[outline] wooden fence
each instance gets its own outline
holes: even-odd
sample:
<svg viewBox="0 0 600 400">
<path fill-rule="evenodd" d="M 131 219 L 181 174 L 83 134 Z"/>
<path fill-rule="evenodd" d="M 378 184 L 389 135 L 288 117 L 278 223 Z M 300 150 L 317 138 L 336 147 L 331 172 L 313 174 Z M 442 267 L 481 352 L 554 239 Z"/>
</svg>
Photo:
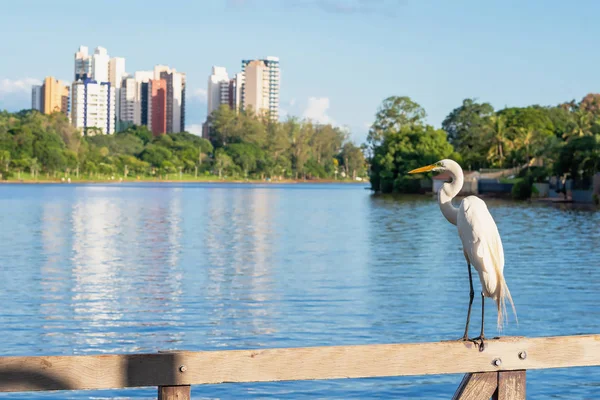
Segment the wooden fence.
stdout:
<svg viewBox="0 0 600 400">
<path fill-rule="evenodd" d="M 100 389 L 109 389 L 158 386 L 158 399 L 190 399 L 191 385 L 252 382 L 310 380 L 466 373 L 453 398 L 476 400 L 494 398 L 508 400 L 525 399 L 525 370 L 600 365 L 600 335 L 571 336 L 531 338 L 519 337 L 506 337 L 487 341 L 485 350 L 480 352 L 477 346 L 469 342 L 454 341 L 426 343 L 365 345 L 194 352 L 162 352 L 154 354 L 0 357 L 0 392 Z"/>
</svg>

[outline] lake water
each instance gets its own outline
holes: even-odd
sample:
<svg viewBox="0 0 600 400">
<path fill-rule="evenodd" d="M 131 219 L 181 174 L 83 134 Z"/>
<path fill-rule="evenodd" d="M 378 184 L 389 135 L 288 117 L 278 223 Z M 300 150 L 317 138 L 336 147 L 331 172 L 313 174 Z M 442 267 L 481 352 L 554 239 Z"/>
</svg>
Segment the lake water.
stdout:
<svg viewBox="0 0 600 400">
<path fill-rule="evenodd" d="M 0 185 L 0 355 L 55 355 L 154 352 L 161 350 L 211 350 L 436 341 L 461 337 L 468 303 L 468 275 L 456 230 L 443 218 L 434 199 L 425 196 L 396 198 L 373 195 L 361 185 L 116 184 L 112 185 Z M 506 260 L 505 275 L 517 307 L 519 326 L 510 312 L 505 335 L 539 336 L 600 333 L 600 212 L 569 207 L 487 200 L 503 239 Z M 426 376 L 322 381 L 192 386 L 193 399 L 270 398 L 394 398 L 449 399 L 461 380 L 461 375 Z M 600 368 L 575 368 L 527 372 L 528 399 L 600 399 Z M 156 388 L 127 390 L 0 394 L 0 398 L 156 398 Z M 488 300 L 486 332 L 496 336 L 495 311 Z M 480 302 L 476 296 L 471 334 L 478 335 Z"/>
</svg>

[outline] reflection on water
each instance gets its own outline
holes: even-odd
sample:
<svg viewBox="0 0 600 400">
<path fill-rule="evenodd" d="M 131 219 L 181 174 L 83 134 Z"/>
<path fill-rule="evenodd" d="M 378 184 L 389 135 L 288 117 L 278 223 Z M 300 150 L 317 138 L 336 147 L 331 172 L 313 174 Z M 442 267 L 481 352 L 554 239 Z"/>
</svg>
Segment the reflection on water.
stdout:
<svg viewBox="0 0 600 400">
<path fill-rule="evenodd" d="M 80 354 L 198 350 L 431 341 L 461 336 L 468 302 L 468 274 L 455 227 L 446 222 L 432 198 L 375 196 L 359 185 L 150 185 L 125 184 L 121 185 L 0 185 L 0 276 L 0 315 L 1 355 Z M 584 208 L 486 200 L 501 232 L 506 256 L 505 274 L 519 313 L 519 326 L 512 316 L 504 334 L 536 336 L 600 333 L 600 212 Z M 375 398 L 396 397 L 438 399 L 450 398 L 461 377 L 453 375 L 419 377 L 194 387 L 194 395 L 210 398 Z M 594 398 L 600 379 L 599 368 L 528 372 L 528 398 Z M 73 392 L 59 397 L 78 398 L 101 397 L 154 398 L 154 389 L 114 391 Z M 495 312 L 489 303 L 486 312 L 488 334 L 495 335 Z M 9 397 L 52 398 L 57 394 L 27 394 Z M 479 319 L 474 319 L 474 333 L 479 327 Z"/>
</svg>

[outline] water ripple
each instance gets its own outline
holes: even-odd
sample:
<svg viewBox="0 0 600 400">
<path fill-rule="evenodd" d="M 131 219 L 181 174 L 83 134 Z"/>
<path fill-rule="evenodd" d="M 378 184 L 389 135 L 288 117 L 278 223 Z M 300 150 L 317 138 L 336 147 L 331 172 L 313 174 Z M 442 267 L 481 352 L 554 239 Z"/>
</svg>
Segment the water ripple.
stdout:
<svg viewBox="0 0 600 400">
<path fill-rule="evenodd" d="M 0 193 L 0 219 L 0 315 L 1 355 L 48 355 L 153 352 L 161 350 L 202 350 L 433 341 L 461 336 L 468 302 L 468 275 L 456 229 L 445 221 L 433 198 L 373 196 L 361 186 L 335 185 L 125 185 L 1 185 Z M 505 274 L 519 314 L 519 326 L 512 319 L 503 334 L 534 336 L 600 333 L 600 213 L 583 208 L 486 200 L 502 235 L 506 261 Z M 450 398 L 461 379 L 458 375 L 205 386 L 193 388 L 194 398 L 383 398 L 400 397 L 434 399 Z M 600 368 L 577 368 L 528 372 L 528 399 L 595 398 L 600 384 Z M 136 390 L 11 394 L 10 398 L 154 398 L 153 389 Z M 486 308 L 487 332 L 495 335 L 495 314 L 492 306 Z"/>
</svg>

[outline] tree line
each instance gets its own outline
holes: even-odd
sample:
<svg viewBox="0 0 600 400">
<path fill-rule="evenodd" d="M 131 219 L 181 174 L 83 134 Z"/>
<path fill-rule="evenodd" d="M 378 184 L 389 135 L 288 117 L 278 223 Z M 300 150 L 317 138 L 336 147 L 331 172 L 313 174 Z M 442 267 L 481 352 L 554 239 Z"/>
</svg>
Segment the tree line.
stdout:
<svg viewBox="0 0 600 400">
<path fill-rule="evenodd" d="M 440 129 L 427 124 L 425 109 L 408 97 L 393 96 L 384 100 L 377 111 L 365 144 L 358 146 L 351 142 L 343 129 L 327 124 L 322 125 L 292 117 L 281 122 L 255 116 L 251 110 L 236 112 L 224 105 L 209 116 L 209 140 L 185 132 L 154 136 L 145 126 L 134 126 L 114 135 L 81 135 L 61 113 L 46 115 L 30 110 L 14 113 L 0 112 L 0 173 L 3 179 L 26 172 L 34 177 L 83 176 L 94 179 L 112 176 L 166 178 L 173 174 L 227 178 L 270 179 L 319 179 L 364 177 L 368 172 L 372 189 L 383 192 L 417 192 L 420 188 L 419 177 L 407 176 L 406 171 L 447 157 L 455 159 L 467 170 L 535 165 L 525 170 L 531 181 L 543 181 L 552 175 L 569 176 L 580 187 L 590 186 L 593 175 L 600 170 L 600 94 L 589 94 L 577 102 L 573 101 L 551 106 L 510 107 L 496 110 L 488 103 L 467 98 L 445 118 Z"/>
<path fill-rule="evenodd" d="M 134 126 L 113 135 L 103 135 L 89 130 L 85 136 L 70 124 L 67 117 L 60 113 L 46 115 L 30 109 L 15 113 L 0 112 L 0 173 L 4 179 L 27 173 L 33 178 L 82 177 L 97 179 L 112 177 L 142 177 L 167 178 L 174 174 L 208 177 L 260 179 L 301 179 L 354 178 L 366 175 L 365 159 L 361 149 L 348 140 L 348 134 L 339 128 L 329 125 L 318 125 L 291 117 L 283 122 L 274 122 L 247 112 L 236 113 L 227 107 L 222 107 L 210 116 L 210 140 L 185 132 L 155 136 L 144 126 Z"/>
<path fill-rule="evenodd" d="M 452 158 L 459 162 L 465 170 L 479 170 L 483 168 L 505 168 L 519 166 L 529 166 L 523 170 L 530 182 L 546 180 L 550 176 L 569 176 L 578 186 L 588 187 L 591 183 L 593 175 L 600 170 L 600 94 L 589 94 L 578 102 L 572 101 L 553 106 L 510 107 L 495 111 L 491 104 L 471 99 L 465 99 L 460 106 L 452 110 L 444 120 L 440 130 L 425 123 L 426 111 L 408 97 L 389 97 L 381 104 L 367 138 L 372 190 L 384 192 L 415 192 L 420 190 L 419 177 L 407 176 L 408 170 L 446 158 Z"/>
</svg>

